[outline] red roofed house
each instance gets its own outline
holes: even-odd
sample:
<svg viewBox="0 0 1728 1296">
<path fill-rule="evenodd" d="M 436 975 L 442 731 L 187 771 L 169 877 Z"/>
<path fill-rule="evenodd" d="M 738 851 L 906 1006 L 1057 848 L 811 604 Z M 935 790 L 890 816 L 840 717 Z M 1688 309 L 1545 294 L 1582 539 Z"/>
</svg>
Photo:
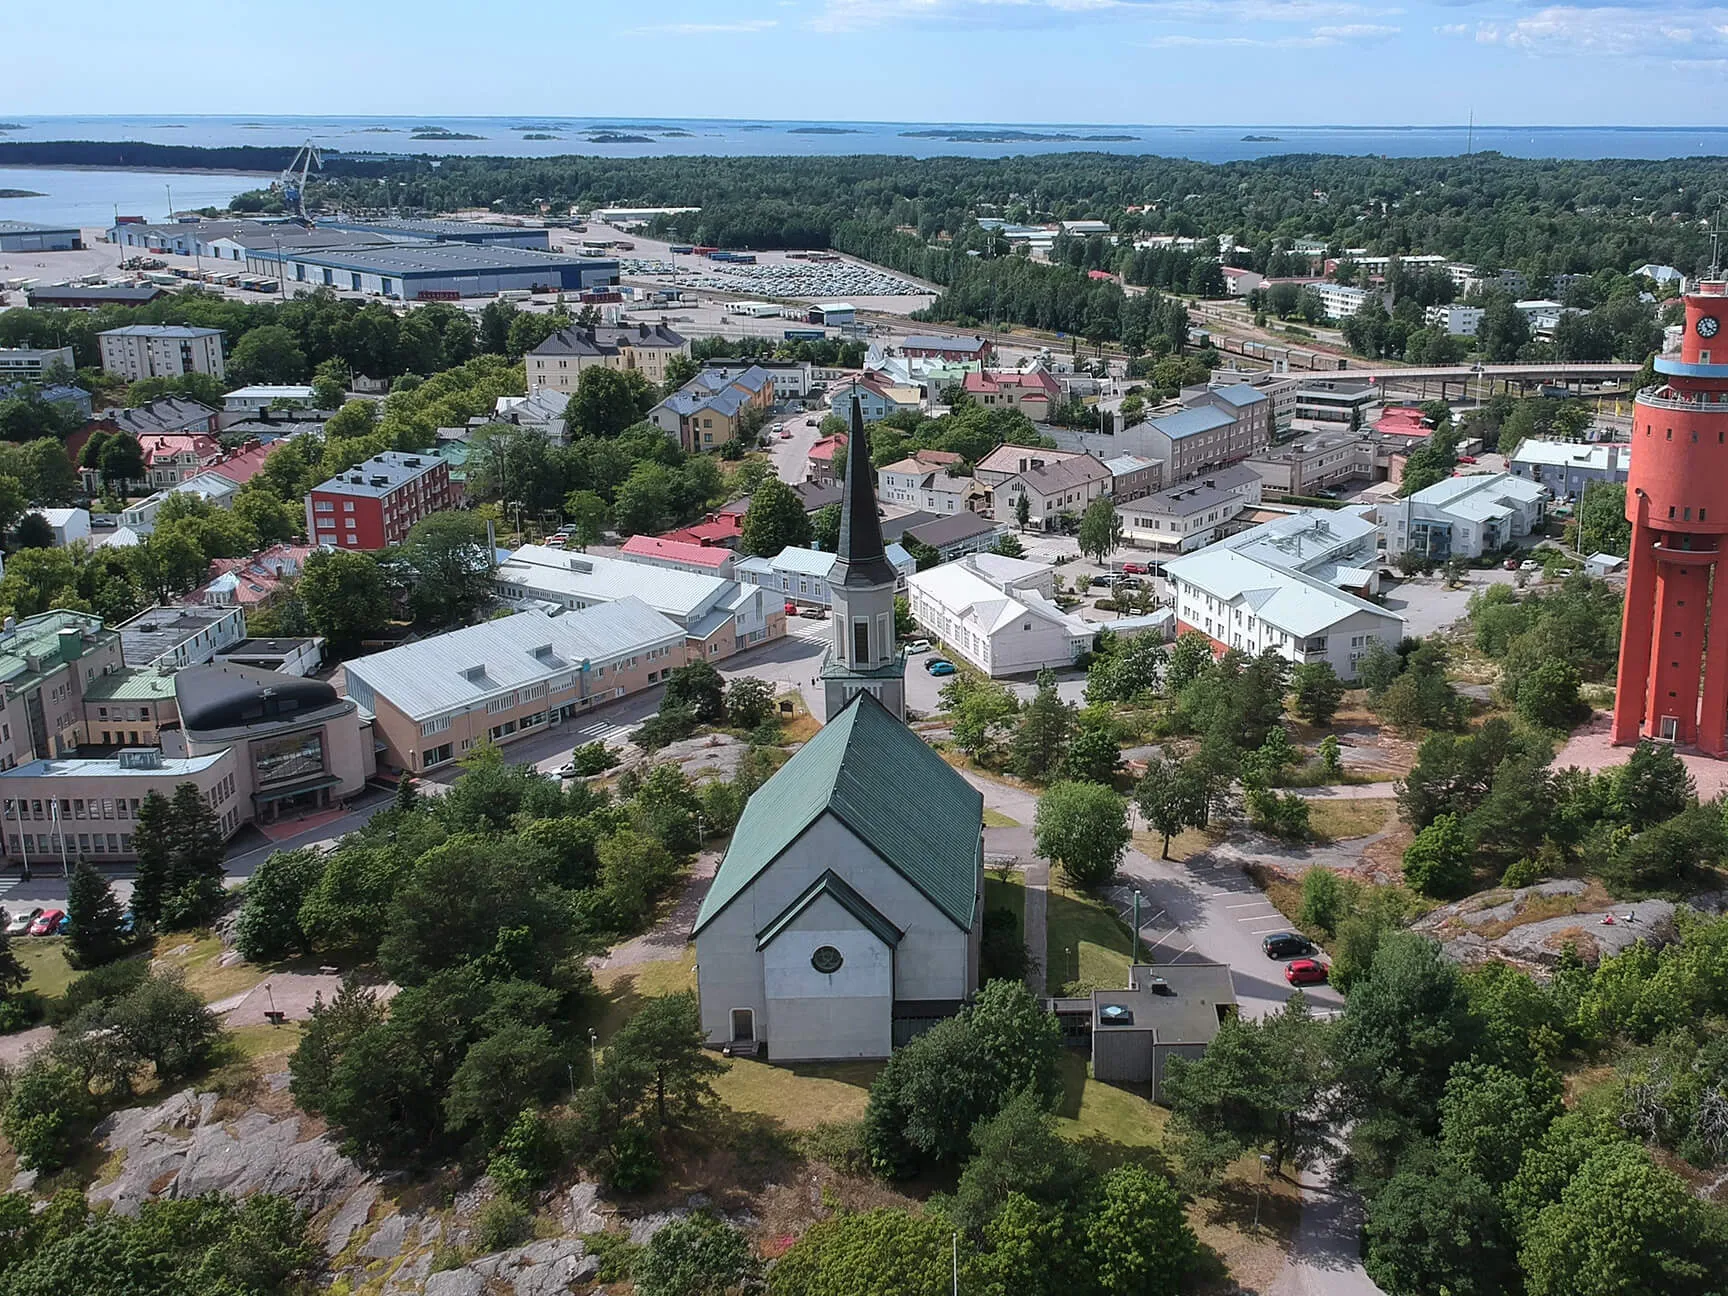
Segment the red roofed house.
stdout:
<svg viewBox="0 0 1728 1296">
<path fill-rule="evenodd" d="M 1107 271 L 1099 269 L 1088 270 L 1088 279 L 1095 281 L 1118 281 L 1117 276 Z"/>
<path fill-rule="evenodd" d="M 618 551 L 619 558 L 640 564 L 726 578 L 730 578 L 737 554 L 721 545 L 711 545 L 644 535 L 634 535 Z"/>
<path fill-rule="evenodd" d="M 1052 406 L 1061 401 L 1061 388 L 1054 378 L 1042 368 L 1034 368 L 1026 371 L 968 372 L 962 388 L 978 404 L 993 408 L 1009 407 L 1036 421 L 1046 421 Z"/>
<path fill-rule="evenodd" d="M 663 533 L 659 539 L 708 547 L 734 548 L 741 538 L 744 512 L 740 510 L 736 512 L 726 511 L 709 515 L 702 521 Z"/>
<path fill-rule="evenodd" d="M 317 546 L 279 543 L 248 557 L 217 559 L 211 563 L 212 579 L 187 596 L 189 602 L 255 609 L 268 606 L 299 576 L 306 558 L 317 550 Z"/>
<path fill-rule="evenodd" d="M 1419 408 L 1407 406 L 1387 406 L 1373 426 L 1376 433 L 1386 436 L 1392 436 L 1412 439 L 1411 449 L 1416 448 L 1415 441 L 1427 440 L 1433 430 L 1427 425 Z"/>
<path fill-rule="evenodd" d="M 213 435 L 200 434 L 147 434 L 138 438 L 146 466 L 148 484 L 155 489 L 175 486 L 197 475 L 222 456 L 220 444 Z"/>
<path fill-rule="evenodd" d="M 207 470 L 243 486 L 261 470 L 268 455 L 275 447 L 275 443 L 267 444 L 248 442 L 239 449 L 228 453 L 209 465 Z"/>
<path fill-rule="evenodd" d="M 837 484 L 837 479 L 834 472 L 834 456 L 836 451 L 845 447 L 848 441 L 848 433 L 837 433 L 831 436 L 821 438 L 812 445 L 807 457 L 807 479 L 820 484 Z"/>
</svg>

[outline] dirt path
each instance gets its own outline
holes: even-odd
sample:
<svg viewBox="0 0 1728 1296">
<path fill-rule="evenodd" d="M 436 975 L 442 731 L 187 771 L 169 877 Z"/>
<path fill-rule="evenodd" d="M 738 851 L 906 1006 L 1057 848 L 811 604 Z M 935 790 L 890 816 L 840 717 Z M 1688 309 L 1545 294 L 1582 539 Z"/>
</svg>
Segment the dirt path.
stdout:
<svg viewBox="0 0 1728 1296">
<path fill-rule="evenodd" d="M 618 968 L 677 959 L 683 954 L 703 899 L 716 873 L 720 859 L 719 853 L 711 851 L 699 855 L 690 872 L 682 882 L 671 904 L 647 932 L 619 943 L 589 961 L 594 970 Z"/>
<path fill-rule="evenodd" d="M 1315 1166 L 1297 1180 L 1302 1189 L 1302 1215 L 1284 1270 L 1268 1289 L 1267 1296 L 1386 1296 L 1364 1271 L 1360 1260 L 1358 1239 L 1361 1222 L 1361 1203 L 1350 1191 L 1333 1186 L 1333 1160 Z"/>
</svg>

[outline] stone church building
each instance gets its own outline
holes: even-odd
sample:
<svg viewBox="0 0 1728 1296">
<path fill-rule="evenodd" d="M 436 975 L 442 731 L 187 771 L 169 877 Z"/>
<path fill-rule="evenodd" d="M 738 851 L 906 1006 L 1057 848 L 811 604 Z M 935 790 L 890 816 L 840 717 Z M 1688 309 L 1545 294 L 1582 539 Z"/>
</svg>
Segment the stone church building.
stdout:
<svg viewBox="0 0 1728 1296">
<path fill-rule="evenodd" d="M 702 1022 L 709 1043 L 784 1061 L 882 1058 L 929 1023 L 954 1013 L 977 990 L 983 905 L 982 796 L 904 725 L 904 661 L 894 637 L 894 572 L 885 557 L 866 430 L 855 402 L 837 562 L 832 575 L 834 636 L 822 674 L 829 722 L 751 797 L 694 925 Z"/>
</svg>

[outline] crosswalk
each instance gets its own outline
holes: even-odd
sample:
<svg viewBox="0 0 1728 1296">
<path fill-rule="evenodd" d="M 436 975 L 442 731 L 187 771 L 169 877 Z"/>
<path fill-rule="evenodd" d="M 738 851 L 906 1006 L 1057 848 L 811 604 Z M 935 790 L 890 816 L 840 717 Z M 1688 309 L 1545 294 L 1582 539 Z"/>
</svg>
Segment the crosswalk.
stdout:
<svg viewBox="0 0 1728 1296">
<path fill-rule="evenodd" d="M 640 722 L 615 722 L 596 715 L 581 725 L 570 724 L 565 731 L 572 739 L 571 746 L 580 746 L 596 741 L 611 742 L 626 736 L 635 729 Z"/>
</svg>

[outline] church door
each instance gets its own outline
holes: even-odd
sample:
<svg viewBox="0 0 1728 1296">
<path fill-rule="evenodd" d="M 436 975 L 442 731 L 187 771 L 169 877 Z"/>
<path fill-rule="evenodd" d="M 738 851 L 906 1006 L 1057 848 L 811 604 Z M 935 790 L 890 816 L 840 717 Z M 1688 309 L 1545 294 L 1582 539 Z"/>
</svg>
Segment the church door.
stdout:
<svg viewBox="0 0 1728 1296">
<path fill-rule="evenodd" d="M 753 1010 L 748 1008 L 732 1009 L 732 1042 L 753 1042 L 755 1038 L 754 1031 L 754 1017 Z"/>
</svg>

